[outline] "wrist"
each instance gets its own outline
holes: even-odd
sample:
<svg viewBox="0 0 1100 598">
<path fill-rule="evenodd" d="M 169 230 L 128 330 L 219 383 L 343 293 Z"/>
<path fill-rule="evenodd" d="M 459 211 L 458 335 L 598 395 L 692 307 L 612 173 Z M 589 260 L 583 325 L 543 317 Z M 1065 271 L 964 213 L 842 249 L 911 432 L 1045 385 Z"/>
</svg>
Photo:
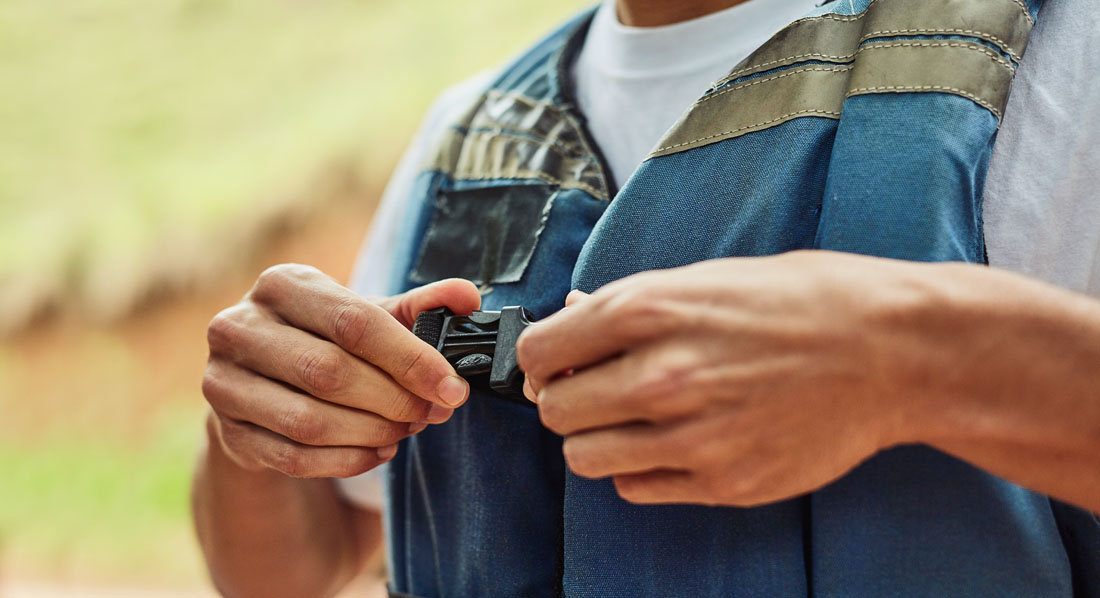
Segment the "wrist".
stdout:
<svg viewBox="0 0 1100 598">
<path fill-rule="evenodd" d="M 1067 412 L 1098 417 L 1099 404 L 1093 398 L 1100 390 L 1088 372 L 1100 361 L 1100 309 L 1095 301 L 1050 285 L 998 270 L 966 264 L 919 264 L 922 292 L 913 306 L 913 316 L 904 333 L 898 371 L 905 387 L 896 394 L 907 402 L 901 436 L 908 442 L 936 443 L 979 439 L 1048 444 L 1059 427 L 1065 427 Z"/>
</svg>

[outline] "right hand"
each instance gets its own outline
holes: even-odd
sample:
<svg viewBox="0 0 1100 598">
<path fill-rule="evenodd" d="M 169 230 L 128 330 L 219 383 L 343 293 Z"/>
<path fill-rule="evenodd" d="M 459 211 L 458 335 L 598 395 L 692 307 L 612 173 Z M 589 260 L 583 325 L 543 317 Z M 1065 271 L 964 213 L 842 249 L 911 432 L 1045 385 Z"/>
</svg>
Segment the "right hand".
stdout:
<svg viewBox="0 0 1100 598">
<path fill-rule="evenodd" d="M 366 300 L 313 267 L 285 264 L 266 270 L 241 302 L 217 314 L 208 327 L 209 359 L 201 388 L 213 411 L 208 421 L 211 438 L 238 465 L 249 471 L 274 470 L 293 477 L 353 477 L 394 457 L 398 441 L 422 430 L 429 424 L 442 423 L 468 398 L 469 388 L 441 354 L 409 332 L 419 312 L 443 306 L 463 315 L 480 307 L 480 295 L 472 282 L 455 279 L 436 282 L 387 299 Z"/>
</svg>

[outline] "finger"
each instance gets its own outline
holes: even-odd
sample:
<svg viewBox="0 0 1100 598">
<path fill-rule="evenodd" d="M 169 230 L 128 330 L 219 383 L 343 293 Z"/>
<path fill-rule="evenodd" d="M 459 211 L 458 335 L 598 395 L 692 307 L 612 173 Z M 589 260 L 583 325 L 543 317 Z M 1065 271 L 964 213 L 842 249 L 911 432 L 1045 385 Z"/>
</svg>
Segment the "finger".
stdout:
<svg viewBox="0 0 1100 598">
<path fill-rule="evenodd" d="M 698 403 L 695 389 L 686 375 L 676 373 L 675 357 L 671 356 L 675 349 L 662 345 L 646 345 L 637 350 L 566 376 L 559 376 L 545 384 L 538 393 L 537 402 L 543 424 L 557 434 L 568 435 L 584 430 L 599 428 L 631 422 L 659 422 L 685 415 Z"/>
<path fill-rule="evenodd" d="M 301 266 L 285 266 L 280 269 L 266 271 L 251 293 L 253 298 L 295 327 L 307 330 L 333 342 L 352 354 L 380 368 L 406 389 L 423 398 L 450 407 L 460 405 L 468 396 L 470 386 L 454 370 L 441 354 L 412 334 L 408 327 L 383 306 L 367 301 L 315 269 Z M 445 300 L 442 305 L 461 309 L 470 305 L 468 294 L 463 293 L 453 307 Z M 420 290 L 433 299 L 441 299 L 445 292 Z M 420 304 L 409 298 L 409 312 Z M 439 285 L 442 289 L 457 288 L 458 284 Z"/>
<path fill-rule="evenodd" d="M 683 469 L 684 451 L 673 450 L 688 443 L 682 437 L 682 430 L 671 426 L 648 424 L 631 424 L 583 433 L 566 438 L 563 445 L 563 454 L 571 470 L 578 475 L 588 478 L 597 478 L 662 469 Z"/>
<path fill-rule="evenodd" d="M 378 448 L 348 447 L 313 447 L 300 444 L 256 425 L 220 417 L 217 421 L 219 436 L 227 450 L 238 462 L 245 461 L 258 464 L 292 477 L 303 478 L 337 477 L 343 478 L 361 474 L 391 459 L 396 454 L 397 445 L 393 444 Z"/>
<path fill-rule="evenodd" d="M 629 348 L 637 347 L 651 339 L 660 338 L 674 331 L 679 323 L 682 310 L 676 302 L 658 300 L 647 284 L 622 281 L 602 289 L 582 301 L 578 299 L 569 307 L 546 319 L 529 326 L 520 336 L 517 342 L 517 356 L 521 369 L 541 383 L 570 368 L 579 369 L 612 357 Z"/>
<path fill-rule="evenodd" d="M 530 378 L 525 376 L 523 387 L 523 393 L 526 398 L 533 403 L 537 403 L 537 391 L 532 387 Z"/>
<path fill-rule="evenodd" d="M 210 338 L 212 355 L 221 356 L 267 377 L 284 382 L 305 393 L 338 404 L 375 413 L 393 421 L 423 421 L 429 419 L 433 405 L 396 383 L 388 374 L 348 353 L 338 346 L 299 329 L 261 317 L 252 317 L 230 332 L 224 331 Z"/>
<path fill-rule="evenodd" d="M 713 504 L 708 499 L 707 487 L 699 475 L 692 472 L 680 471 L 657 470 L 647 472 L 617 475 L 613 479 L 617 493 L 628 502 L 639 504 L 661 504 L 680 503 Z"/>
<path fill-rule="evenodd" d="M 381 300 L 379 304 L 389 312 L 408 329 L 412 328 L 420 312 L 445 306 L 457 314 L 468 314 L 480 307 L 481 299 L 477 286 L 468 280 L 460 279 L 446 279 L 417 288 L 393 297 Z"/>
<path fill-rule="evenodd" d="M 390 421 L 371 413 L 319 400 L 227 362 L 214 363 L 209 367 L 215 371 L 211 377 L 218 381 L 204 383 L 204 392 L 217 413 L 222 416 L 255 424 L 304 445 L 317 446 L 349 446 L 380 447 L 395 443 L 422 428 L 423 424 Z"/>
<path fill-rule="evenodd" d="M 565 306 L 569 307 L 589 297 L 591 295 L 578 289 L 574 289 L 568 293 L 567 298 L 566 296 Z"/>
</svg>

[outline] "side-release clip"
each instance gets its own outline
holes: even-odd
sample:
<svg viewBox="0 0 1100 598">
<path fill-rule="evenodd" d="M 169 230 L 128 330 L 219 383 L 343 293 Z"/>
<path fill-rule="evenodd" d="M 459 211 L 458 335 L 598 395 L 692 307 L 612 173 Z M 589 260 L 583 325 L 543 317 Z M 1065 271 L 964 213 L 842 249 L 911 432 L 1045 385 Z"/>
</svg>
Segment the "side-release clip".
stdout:
<svg viewBox="0 0 1100 598">
<path fill-rule="evenodd" d="M 446 307 L 422 312 L 418 316 L 413 329 L 415 335 L 437 349 L 455 368 L 458 374 L 466 379 L 474 386 L 520 402 L 525 405 L 533 405 L 523 397 L 524 376 L 517 363 L 515 345 L 521 331 L 532 323 L 533 316 L 527 309 L 517 306 L 503 308 L 499 311 L 474 311 L 470 316 L 456 316 Z"/>
</svg>

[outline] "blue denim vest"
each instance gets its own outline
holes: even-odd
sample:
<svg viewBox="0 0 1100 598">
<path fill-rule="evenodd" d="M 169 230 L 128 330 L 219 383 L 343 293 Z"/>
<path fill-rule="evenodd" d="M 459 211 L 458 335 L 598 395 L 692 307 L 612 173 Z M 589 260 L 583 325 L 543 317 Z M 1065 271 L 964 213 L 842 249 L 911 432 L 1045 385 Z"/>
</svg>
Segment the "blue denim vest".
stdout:
<svg viewBox="0 0 1100 598">
<path fill-rule="evenodd" d="M 570 97 L 568 69 L 592 14 L 580 15 L 514 61 L 450 130 L 417 180 L 402 235 L 392 288 L 395 293 L 450 275 L 471 278 L 484 288 L 484 310 L 522 304 L 541 319 L 560 308 L 571 287 L 589 291 L 633 273 L 720 257 L 769 255 L 801 248 L 819 248 L 914 260 L 984 262 L 981 199 L 986 167 L 1012 77 L 1039 9 L 1040 0 L 859 0 L 831 2 L 784 29 L 702 96 L 618 192 Z M 1100 523 L 1095 516 L 1041 496 L 924 446 L 901 447 L 880 454 L 840 480 L 811 495 L 764 507 L 636 506 L 619 499 L 610 481 L 576 478 L 563 466 L 560 438 L 541 427 L 535 409 L 477 392 L 450 420 L 405 441 L 386 470 L 387 534 L 392 595 L 441 596 L 1100 596 Z"/>
</svg>

